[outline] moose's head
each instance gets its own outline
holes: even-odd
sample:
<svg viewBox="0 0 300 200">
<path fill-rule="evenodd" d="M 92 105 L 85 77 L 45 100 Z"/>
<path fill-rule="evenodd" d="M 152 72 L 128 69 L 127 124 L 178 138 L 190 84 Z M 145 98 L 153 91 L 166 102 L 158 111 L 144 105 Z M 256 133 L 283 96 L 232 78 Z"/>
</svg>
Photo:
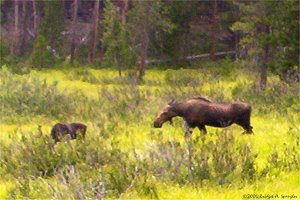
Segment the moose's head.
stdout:
<svg viewBox="0 0 300 200">
<path fill-rule="evenodd" d="M 177 116 L 177 114 L 175 110 L 176 101 L 173 99 L 169 101 L 167 106 L 165 106 L 155 119 L 154 123 L 154 127 L 157 128 L 161 128 L 164 123 L 168 121 L 172 124 L 172 118 L 176 116 Z"/>
</svg>

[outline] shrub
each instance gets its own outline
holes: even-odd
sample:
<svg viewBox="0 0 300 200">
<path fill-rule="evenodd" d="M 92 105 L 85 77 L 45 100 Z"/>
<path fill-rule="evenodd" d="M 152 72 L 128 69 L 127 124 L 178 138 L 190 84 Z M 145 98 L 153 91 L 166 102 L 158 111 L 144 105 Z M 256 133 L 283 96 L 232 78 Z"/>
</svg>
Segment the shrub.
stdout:
<svg viewBox="0 0 300 200">
<path fill-rule="evenodd" d="M 53 65 L 55 60 L 53 55 L 51 51 L 51 48 L 48 43 L 46 39 L 41 35 L 39 35 L 35 42 L 33 49 L 33 51 L 30 58 L 30 62 L 34 67 L 41 68 L 49 67 Z"/>
<path fill-rule="evenodd" d="M 174 85 L 191 86 L 200 85 L 201 83 L 201 75 L 200 71 L 198 72 L 194 71 L 196 72 L 193 74 L 187 73 L 187 70 L 181 69 L 177 70 L 167 70 L 166 73 L 165 78 L 165 82 L 168 84 Z"/>
<path fill-rule="evenodd" d="M 52 191 L 51 197 L 66 197 L 70 195 L 75 198 L 95 198 L 100 183 L 105 185 L 104 192 L 109 196 L 119 196 L 136 182 L 134 182 L 139 174 L 135 159 L 130 159 L 129 153 L 123 152 L 116 146 L 117 143 L 113 140 L 105 140 L 101 135 L 92 134 L 94 137 L 89 137 L 83 140 L 61 142 L 54 145 L 54 141 L 46 135 L 40 134 L 23 133 L 21 140 L 14 138 L 16 142 L 7 144 L 1 141 L 0 152 L 0 175 L 4 176 L 8 174 L 19 182 L 16 187 L 10 192 L 13 198 L 19 198 L 24 197 L 31 198 L 35 197 L 32 188 L 36 181 L 31 181 L 30 178 L 43 180 L 46 191 Z M 102 178 L 98 179 L 99 169 Z"/>
<path fill-rule="evenodd" d="M 253 105 L 255 105 L 256 109 L 263 113 L 269 113 L 269 108 L 264 105 L 270 105 L 274 106 L 276 111 L 279 113 L 284 113 L 288 110 L 291 109 L 295 111 L 299 111 L 300 105 L 299 101 L 295 96 L 300 96 L 300 87 L 296 86 L 290 86 L 282 82 L 277 82 L 273 81 L 275 82 L 269 84 L 269 87 L 265 91 L 261 91 L 255 83 L 247 84 L 240 82 L 233 88 L 232 93 L 233 98 L 238 99 L 245 99 Z"/>
<path fill-rule="evenodd" d="M 65 119 L 69 115 L 77 116 L 79 115 L 85 117 L 84 113 L 88 113 L 88 111 L 84 110 L 82 112 L 83 106 L 78 106 L 79 102 L 88 101 L 86 97 L 80 92 L 67 93 L 66 91 L 60 92 L 57 87 L 57 82 L 51 83 L 53 84 L 48 84 L 46 80 L 42 80 L 39 78 L 34 76 L 29 78 L 20 76 L 15 76 L 5 68 L 0 71 L 1 82 L 0 93 L 0 102 L 2 106 L 3 110 L 3 119 L 16 119 L 16 115 L 29 117 L 30 116 L 40 115 L 44 115 L 52 117 L 58 119 Z M 88 110 L 88 108 L 83 108 Z"/>
<path fill-rule="evenodd" d="M 232 133 L 221 131 L 216 137 L 200 136 L 184 144 L 173 141 L 160 141 L 155 145 L 151 145 L 147 152 L 147 156 L 145 162 L 146 171 L 151 172 L 157 177 L 163 180 L 173 181 L 180 184 L 193 183 L 201 183 L 204 179 L 220 185 L 230 183 L 234 180 L 239 180 L 250 181 L 255 180 L 257 172 L 254 165 L 257 154 L 253 153 L 250 146 L 245 143 L 239 144 L 235 139 Z"/>
<path fill-rule="evenodd" d="M 7 42 L 2 39 L 0 39 L 0 62 L 1 64 L 8 63 L 6 62 L 10 59 L 8 59 L 9 51 L 9 47 L 7 43 Z"/>
</svg>

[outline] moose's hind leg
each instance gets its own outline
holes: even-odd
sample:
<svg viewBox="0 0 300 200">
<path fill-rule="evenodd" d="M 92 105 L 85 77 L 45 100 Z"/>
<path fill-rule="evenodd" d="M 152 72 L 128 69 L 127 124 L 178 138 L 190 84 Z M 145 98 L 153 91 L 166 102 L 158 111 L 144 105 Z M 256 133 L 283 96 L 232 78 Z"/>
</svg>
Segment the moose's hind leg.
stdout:
<svg viewBox="0 0 300 200">
<path fill-rule="evenodd" d="M 82 135 L 83 139 L 85 139 L 86 131 L 87 131 L 87 127 L 86 126 L 80 131 L 82 131 Z"/>
<path fill-rule="evenodd" d="M 205 126 L 203 125 L 198 125 L 197 127 L 199 128 L 200 132 L 204 134 L 205 136 L 207 133 L 207 131 Z"/>
<path fill-rule="evenodd" d="M 190 137 L 192 133 L 192 129 L 188 122 L 185 120 L 184 121 L 185 136 L 185 139 L 186 141 L 189 140 Z"/>
</svg>

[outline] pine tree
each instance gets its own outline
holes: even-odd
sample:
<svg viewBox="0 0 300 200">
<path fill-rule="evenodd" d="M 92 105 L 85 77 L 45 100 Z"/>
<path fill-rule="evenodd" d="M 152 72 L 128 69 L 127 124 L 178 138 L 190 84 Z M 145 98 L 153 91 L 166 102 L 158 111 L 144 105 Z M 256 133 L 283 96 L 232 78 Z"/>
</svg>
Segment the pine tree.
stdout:
<svg viewBox="0 0 300 200">
<path fill-rule="evenodd" d="M 273 71 L 279 75 L 281 79 L 287 82 L 300 81 L 300 63 L 299 57 L 300 53 L 299 48 L 300 48 L 299 41 L 300 36 L 299 35 L 300 28 L 299 19 L 299 1 L 281 1 L 277 2 L 273 7 L 271 3 L 271 7 L 275 10 L 271 13 L 275 13 L 272 17 L 272 28 L 274 32 L 273 37 L 273 43 L 277 45 L 274 53 L 275 57 L 274 61 L 271 66 Z"/>
<path fill-rule="evenodd" d="M 139 57 L 138 70 L 138 75 L 141 79 L 145 74 L 147 61 L 148 57 L 148 53 L 150 41 L 150 32 L 154 32 L 157 34 L 163 32 L 169 32 L 172 28 L 172 24 L 165 14 L 166 13 L 164 4 L 160 1 L 134 1 L 134 7 L 128 13 L 128 28 L 131 40 L 131 45 L 134 49 Z"/>
<path fill-rule="evenodd" d="M 35 42 L 31 56 L 29 62 L 35 67 L 40 68 L 49 67 L 53 64 L 54 60 L 54 57 L 52 53 L 49 45 L 47 41 L 43 35 L 39 35 Z"/>
<path fill-rule="evenodd" d="M 65 40 L 61 33 L 64 31 L 65 22 L 64 24 L 64 10 L 60 0 L 53 0 L 51 1 L 44 1 L 44 16 L 41 23 L 39 34 L 42 35 L 53 49 L 60 54 L 62 54 L 64 48 L 62 48 Z"/>
<path fill-rule="evenodd" d="M 126 29 L 125 25 L 122 21 L 120 13 L 118 8 L 111 2 L 107 2 L 104 11 L 104 17 L 103 24 L 105 29 L 103 36 L 103 42 L 107 45 L 107 49 L 104 56 L 104 62 L 107 64 L 114 65 L 118 67 L 119 76 L 123 75 L 122 74 L 122 68 L 130 67 L 135 61 L 134 51 L 129 47 L 128 40 L 128 33 Z"/>
<path fill-rule="evenodd" d="M 271 47 L 270 39 L 271 35 L 270 30 L 270 8 L 268 8 L 266 3 L 262 1 L 257 2 L 241 3 L 237 4 L 241 12 L 241 19 L 232 25 L 232 31 L 240 31 L 244 34 L 241 40 L 241 44 L 246 46 L 248 50 L 248 54 L 250 59 L 254 60 L 259 66 L 260 70 L 260 88 L 265 90 L 267 82 L 267 70 L 269 63 L 270 59 Z"/>
<path fill-rule="evenodd" d="M 167 4 L 168 10 L 167 8 L 166 14 L 168 18 L 172 23 L 172 27 L 171 31 L 165 32 L 162 38 L 157 38 L 157 41 L 160 45 L 159 51 L 159 55 L 164 55 L 171 59 L 174 64 L 178 64 L 178 62 L 182 62 L 184 57 L 190 55 L 190 46 L 191 48 L 190 41 L 190 25 L 189 25 L 193 18 L 200 14 L 198 13 L 199 8 L 195 5 L 199 2 L 195 1 L 174 1 L 174 2 Z"/>
<path fill-rule="evenodd" d="M 284 74 L 291 70 L 292 70 L 295 75 L 298 66 L 298 81 L 300 77 L 299 56 L 299 1 L 258 1 L 256 2 L 239 3 L 238 5 L 241 13 L 241 18 L 231 27 L 235 31 L 240 31 L 244 34 L 241 40 L 241 44 L 245 45 L 248 49 L 248 54 L 251 58 L 255 58 L 260 68 L 260 85 L 261 89 L 265 89 L 267 82 L 267 71 L 272 68 L 283 78 Z"/>
</svg>

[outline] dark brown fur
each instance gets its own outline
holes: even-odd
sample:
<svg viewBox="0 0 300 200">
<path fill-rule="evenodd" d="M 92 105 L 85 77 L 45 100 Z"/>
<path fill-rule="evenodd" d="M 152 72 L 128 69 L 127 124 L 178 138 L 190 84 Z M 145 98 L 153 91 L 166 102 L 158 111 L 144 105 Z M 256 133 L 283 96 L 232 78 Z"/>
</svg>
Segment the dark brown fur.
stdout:
<svg viewBox="0 0 300 200">
<path fill-rule="evenodd" d="M 195 97 L 179 103 L 177 103 L 173 100 L 168 103 L 168 104 L 155 119 L 154 124 L 154 128 L 161 128 L 163 124 L 167 121 L 172 122 L 172 118 L 178 116 L 182 117 L 184 119 L 186 127 L 186 136 L 190 135 L 193 132 L 189 129 L 197 127 L 204 133 L 206 133 L 206 129 L 205 126 L 222 127 L 226 127 L 232 125 L 233 123 L 237 124 L 242 127 L 246 133 L 252 133 L 252 127 L 250 124 L 251 107 L 249 104 L 241 102 L 225 103 L 214 103 L 202 97 Z"/>
<path fill-rule="evenodd" d="M 56 144 L 59 140 L 60 142 L 60 138 L 68 134 L 70 134 L 70 135 L 72 139 L 76 139 L 77 137 L 78 132 L 80 132 L 84 138 L 86 133 L 87 127 L 86 125 L 79 123 L 74 123 L 66 124 L 58 123 L 54 125 L 51 131 L 51 135 L 55 142 Z"/>
</svg>

